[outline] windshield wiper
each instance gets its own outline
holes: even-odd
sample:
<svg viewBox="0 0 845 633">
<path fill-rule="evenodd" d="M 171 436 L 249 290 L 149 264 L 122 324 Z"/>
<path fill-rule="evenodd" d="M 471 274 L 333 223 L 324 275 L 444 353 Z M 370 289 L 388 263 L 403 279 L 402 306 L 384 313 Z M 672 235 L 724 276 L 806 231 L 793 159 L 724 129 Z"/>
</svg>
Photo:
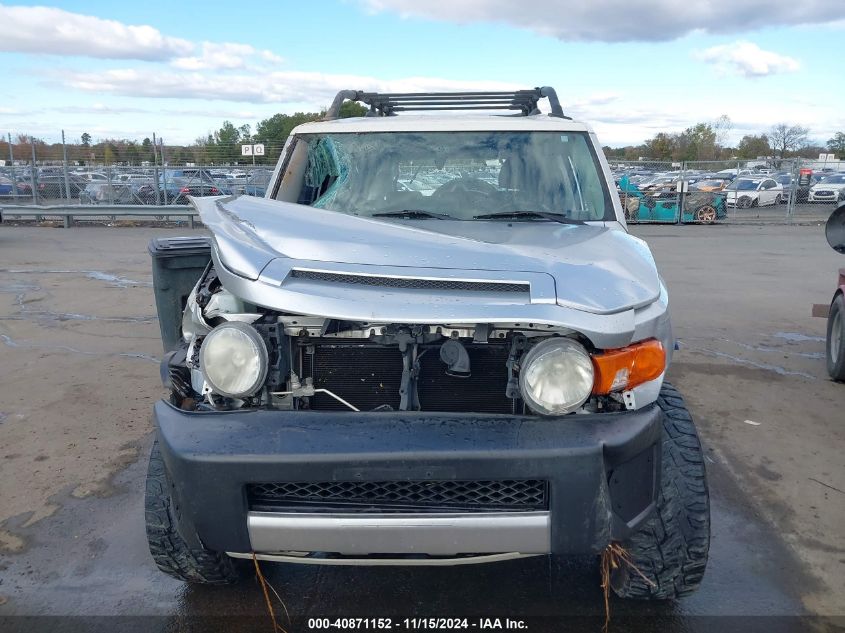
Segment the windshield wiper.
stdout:
<svg viewBox="0 0 845 633">
<path fill-rule="evenodd" d="M 406 210 L 376 213 L 372 214 L 371 217 L 394 217 L 410 219 L 454 219 L 453 217 L 446 214 L 437 213 L 418 209 L 411 209 Z"/>
<path fill-rule="evenodd" d="M 500 219 L 505 220 L 514 219 L 537 218 L 564 224 L 581 225 L 585 225 L 584 221 L 571 218 L 564 214 L 560 213 L 533 211 L 512 211 L 508 212 L 502 212 L 487 214 L 476 215 L 472 218 L 478 220 L 490 219 L 495 220 Z"/>
</svg>

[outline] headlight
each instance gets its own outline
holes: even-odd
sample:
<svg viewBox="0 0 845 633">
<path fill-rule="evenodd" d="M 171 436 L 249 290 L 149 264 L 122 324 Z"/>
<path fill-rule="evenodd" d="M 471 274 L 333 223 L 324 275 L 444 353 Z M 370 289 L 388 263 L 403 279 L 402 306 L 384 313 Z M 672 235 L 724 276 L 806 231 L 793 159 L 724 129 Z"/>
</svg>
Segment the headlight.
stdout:
<svg viewBox="0 0 845 633">
<path fill-rule="evenodd" d="M 214 328 L 203 340 L 200 349 L 200 367 L 204 378 L 214 393 L 226 396 L 239 398 L 251 395 L 260 389 L 265 381 L 268 368 L 268 353 L 265 343 L 253 327 L 240 322 L 229 322 Z"/>
<path fill-rule="evenodd" d="M 531 409 L 541 414 L 552 415 L 561 415 L 569 413 L 580 407 L 591 394 L 594 380 L 594 371 L 591 359 L 585 348 L 574 340 L 563 338 L 552 338 L 537 344 L 526 354 L 521 364 L 519 383 L 522 396 Z"/>
</svg>

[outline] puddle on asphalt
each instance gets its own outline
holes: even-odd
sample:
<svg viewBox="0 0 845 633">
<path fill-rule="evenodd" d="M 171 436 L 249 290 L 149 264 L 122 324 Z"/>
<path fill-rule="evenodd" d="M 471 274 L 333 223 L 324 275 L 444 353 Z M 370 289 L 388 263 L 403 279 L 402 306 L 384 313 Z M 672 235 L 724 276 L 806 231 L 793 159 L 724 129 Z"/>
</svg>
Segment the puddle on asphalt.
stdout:
<svg viewBox="0 0 845 633">
<path fill-rule="evenodd" d="M 0 341 L 10 348 L 28 349 L 50 351 L 61 351 L 81 355 L 95 357 L 124 357 L 150 361 L 150 362 L 161 363 L 160 359 L 153 356 L 142 353 L 123 352 L 113 353 L 105 353 L 91 352 L 77 349 L 69 346 L 46 344 L 39 344 L 22 341 L 17 341 L 5 334 L 0 334 Z"/>
<path fill-rule="evenodd" d="M 784 354 L 784 348 L 776 348 L 764 346 L 757 346 L 744 343 L 725 338 L 719 338 L 718 340 L 738 346 L 745 349 L 767 353 L 777 353 Z M 789 350 L 787 355 L 811 359 L 814 360 L 824 359 L 826 355 L 822 352 L 800 352 Z"/>
<path fill-rule="evenodd" d="M 791 343 L 806 342 L 826 342 L 824 337 L 805 335 L 800 333 L 788 332 L 779 332 L 772 335 L 775 338 L 779 338 L 787 341 Z"/>
<path fill-rule="evenodd" d="M 776 373 L 783 376 L 796 376 L 816 381 L 816 377 L 804 372 L 796 371 L 792 371 L 780 366 L 772 364 L 753 361 L 728 354 L 724 352 L 703 348 L 691 347 L 680 339 L 678 342 L 680 348 L 710 356 L 725 359 L 738 364 Z"/>
<path fill-rule="evenodd" d="M 0 269 L 0 273 L 17 274 L 74 274 L 83 275 L 90 279 L 108 282 L 109 285 L 113 287 L 125 288 L 139 286 L 152 287 L 152 282 L 137 281 L 101 271 L 85 270 L 49 269 Z"/>
<path fill-rule="evenodd" d="M 0 292 L 5 293 L 14 293 L 19 294 L 31 291 L 40 291 L 41 287 L 37 285 L 15 282 L 5 284 L 0 284 Z"/>
<path fill-rule="evenodd" d="M 109 282 L 109 286 L 124 288 L 135 286 L 152 286 L 152 282 L 141 282 L 106 273 L 99 271 L 85 271 L 88 278 L 96 280 Z"/>
</svg>

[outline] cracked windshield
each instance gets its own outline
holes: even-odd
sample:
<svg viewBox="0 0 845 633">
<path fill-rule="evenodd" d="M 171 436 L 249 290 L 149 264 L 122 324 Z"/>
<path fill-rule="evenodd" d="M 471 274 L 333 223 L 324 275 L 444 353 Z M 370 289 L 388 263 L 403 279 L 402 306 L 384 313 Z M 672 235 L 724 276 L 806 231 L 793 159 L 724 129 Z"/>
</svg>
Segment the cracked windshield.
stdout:
<svg viewBox="0 0 845 633">
<path fill-rule="evenodd" d="M 614 220 L 613 207 L 601 176 L 598 161 L 590 148 L 586 134 L 551 132 L 503 132 L 441 132 L 338 134 L 301 136 L 292 162 L 306 158 L 306 167 L 297 198 L 298 203 L 359 216 L 453 219 L 460 220 L 486 219 L 491 215 L 506 219 L 570 219 L 574 221 Z"/>
</svg>

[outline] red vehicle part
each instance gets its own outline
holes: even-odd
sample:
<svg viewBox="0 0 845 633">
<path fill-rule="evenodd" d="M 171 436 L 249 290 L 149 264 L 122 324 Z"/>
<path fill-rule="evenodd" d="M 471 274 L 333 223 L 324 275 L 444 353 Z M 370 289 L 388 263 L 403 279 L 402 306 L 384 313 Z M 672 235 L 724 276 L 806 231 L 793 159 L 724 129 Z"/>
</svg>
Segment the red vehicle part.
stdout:
<svg viewBox="0 0 845 633">
<path fill-rule="evenodd" d="M 828 372 L 832 379 L 838 381 L 845 381 L 845 268 L 841 268 L 839 272 L 837 289 L 829 306 L 813 306 L 813 316 L 825 316 L 827 320 L 826 347 L 826 360 Z M 845 205 L 842 205 L 832 213 L 827 222 L 825 231 L 827 240 L 831 247 L 839 253 L 845 254 Z"/>
</svg>

